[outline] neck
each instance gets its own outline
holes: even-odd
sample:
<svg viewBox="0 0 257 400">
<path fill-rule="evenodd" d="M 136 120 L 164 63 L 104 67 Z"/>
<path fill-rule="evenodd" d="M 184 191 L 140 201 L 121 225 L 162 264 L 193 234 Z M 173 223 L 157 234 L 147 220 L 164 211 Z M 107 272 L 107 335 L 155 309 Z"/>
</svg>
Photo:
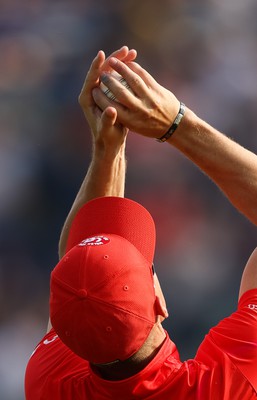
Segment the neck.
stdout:
<svg viewBox="0 0 257 400">
<path fill-rule="evenodd" d="M 132 356 L 128 359 L 111 365 L 91 365 L 92 370 L 104 379 L 113 381 L 126 379 L 136 374 L 145 368 L 155 357 L 159 351 L 165 341 L 166 335 L 160 323 L 156 323 L 142 347 Z"/>
</svg>

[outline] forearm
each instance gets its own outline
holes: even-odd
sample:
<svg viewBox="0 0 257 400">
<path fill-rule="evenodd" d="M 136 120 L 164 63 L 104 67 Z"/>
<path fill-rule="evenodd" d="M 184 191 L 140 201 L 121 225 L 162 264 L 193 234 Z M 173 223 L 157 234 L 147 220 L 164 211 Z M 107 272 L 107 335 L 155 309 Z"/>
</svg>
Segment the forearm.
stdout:
<svg viewBox="0 0 257 400">
<path fill-rule="evenodd" d="M 105 196 L 111 196 L 124 197 L 126 165 L 125 152 L 125 143 L 123 143 L 118 152 L 114 153 L 110 150 L 108 151 L 104 151 L 95 147 L 93 151 L 93 155 L 92 160 L 84 180 L 80 188 L 65 222 L 61 233 L 59 245 L 59 255 L 60 259 L 64 255 L 70 227 L 75 216 L 81 207 L 87 202 L 95 198 Z"/>
<path fill-rule="evenodd" d="M 257 224 L 257 156 L 231 140 L 200 119 L 187 108 L 186 113 L 178 127 L 168 141 L 190 159 L 216 183 L 229 199 L 231 203 L 254 223 Z M 174 121 L 179 109 L 179 101 L 172 93 L 164 88 L 155 81 L 152 76 L 139 65 L 133 62 L 127 65 L 111 57 L 109 65 L 122 75 L 132 90 L 132 93 L 124 87 L 120 88 L 116 80 L 110 76 L 103 75 L 104 84 L 111 90 L 118 102 L 115 106 L 117 110 L 120 123 L 134 131 L 148 137 L 155 138 L 161 138 Z M 104 109 L 109 105 L 110 101 L 97 87 L 93 92 L 93 97 L 99 108 Z"/>
<path fill-rule="evenodd" d="M 230 139 L 200 119 L 191 111 L 187 109 L 186 113 L 181 123 L 178 128 L 168 142 L 174 146 L 190 159 L 217 184 L 229 199 L 231 203 L 255 224 L 257 224 L 257 156 Z"/>
<path fill-rule="evenodd" d="M 103 152 L 95 149 L 94 152 L 91 163 L 85 178 L 75 200 L 73 207 L 77 209 L 90 200 L 97 197 L 108 196 L 113 196 L 124 197 L 125 183 L 126 160 L 125 157 L 125 142 L 116 154 L 115 153 L 108 151 Z"/>
</svg>

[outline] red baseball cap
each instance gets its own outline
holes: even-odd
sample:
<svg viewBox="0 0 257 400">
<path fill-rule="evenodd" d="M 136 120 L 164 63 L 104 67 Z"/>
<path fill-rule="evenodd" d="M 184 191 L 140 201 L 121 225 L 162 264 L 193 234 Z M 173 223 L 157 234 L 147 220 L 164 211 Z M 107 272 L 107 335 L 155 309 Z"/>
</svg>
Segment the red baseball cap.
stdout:
<svg viewBox="0 0 257 400">
<path fill-rule="evenodd" d="M 64 343 L 75 353 L 81 357 L 93 363 L 104 364 L 127 359 L 139 350 L 147 338 L 156 321 L 156 299 L 152 269 L 152 265 L 155 247 L 155 227 L 153 219 L 147 210 L 141 205 L 129 199 L 116 197 L 101 197 L 86 203 L 77 214 L 71 226 L 67 246 L 67 252 L 51 273 L 50 315 L 52 324 L 56 332 Z"/>
</svg>

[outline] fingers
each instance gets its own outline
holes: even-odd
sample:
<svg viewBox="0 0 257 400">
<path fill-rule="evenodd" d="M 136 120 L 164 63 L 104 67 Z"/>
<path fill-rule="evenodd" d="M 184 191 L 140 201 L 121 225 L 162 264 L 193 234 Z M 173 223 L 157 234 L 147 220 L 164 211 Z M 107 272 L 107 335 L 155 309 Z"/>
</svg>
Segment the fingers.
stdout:
<svg viewBox="0 0 257 400">
<path fill-rule="evenodd" d="M 99 78 L 99 72 L 100 72 L 105 60 L 105 53 L 101 50 L 100 50 L 92 62 L 91 66 L 88 72 L 86 77 L 86 81 L 93 82 L 91 81 L 97 82 Z"/>
<path fill-rule="evenodd" d="M 149 73 L 137 63 L 133 60 L 124 62 L 123 63 L 115 58 L 111 57 L 108 62 L 114 70 L 124 77 L 124 79 L 128 82 L 130 86 L 136 94 L 145 94 L 145 87 L 140 87 L 139 85 L 140 81 L 136 78 L 139 76 L 148 88 L 157 88 L 158 82 L 154 79 L 150 73 Z M 128 68 L 136 74 L 134 75 L 129 74 Z"/>
<path fill-rule="evenodd" d="M 152 77 L 150 73 L 149 73 L 137 63 L 134 61 L 135 60 L 126 62 L 126 66 L 123 66 L 121 62 L 112 58 L 108 61 L 112 68 L 114 69 L 121 74 L 126 73 L 126 71 L 128 71 L 127 67 L 131 70 L 137 75 L 141 77 L 141 79 L 145 82 L 146 86 L 150 87 L 155 85 L 157 84 L 156 80 Z"/>
<path fill-rule="evenodd" d="M 105 70 L 113 70 L 106 61 L 105 53 L 101 50 L 100 50 L 92 62 L 84 82 L 79 98 L 79 103 L 83 110 L 85 116 L 88 122 L 94 137 L 97 138 L 102 130 L 105 132 L 117 132 L 122 133 L 126 132 L 126 129 L 117 123 L 117 112 L 114 107 L 110 107 L 110 103 L 107 98 L 103 94 L 99 88 L 100 82 L 100 76 Z M 127 46 L 123 46 L 122 48 L 112 53 L 112 56 L 117 57 L 117 59 L 123 60 L 127 62 L 133 62 L 137 55 L 136 51 L 133 49 L 129 50 Z M 93 95 L 93 90 L 98 91 L 101 97 L 99 103 L 95 102 Z M 99 110 L 105 110 L 102 112 Z"/>
<path fill-rule="evenodd" d="M 92 105 L 92 97 L 91 93 L 92 89 L 98 85 L 99 83 L 99 78 L 105 59 L 105 55 L 103 51 L 99 51 L 97 55 L 94 59 L 86 76 L 81 92 L 79 96 L 79 102 L 82 107 L 86 107 Z"/>
<path fill-rule="evenodd" d="M 134 49 L 130 49 L 132 50 L 129 50 L 128 54 L 122 61 L 127 63 L 130 62 L 134 61 L 136 59 L 137 55 L 137 51 Z"/>
<path fill-rule="evenodd" d="M 137 63 L 133 61 L 126 63 L 129 68 L 142 78 L 142 79 L 148 87 L 154 86 L 157 82 L 156 81 L 148 72 Z"/>
<path fill-rule="evenodd" d="M 137 53 L 135 49 L 130 49 L 126 46 L 124 46 L 119 49 L 113 52 L 108 58 L 113 57 L 117 58 L 125 62 L 132 61 L 137 57 Z"/>
<path fill-rule="evenodd" d="M 106 148 L 112 149 L 116 153 L 124 142 L 128 133 L 128 129 L 121 125 L 117 120 L 117 110 L 113 107 L 107 107 L 103 112 L 101 117 L 101 121 L 99 133 L 99 137 L 104 141 Z"/>
<path fill-rule="evenodd" d="M 128 46 L 122 46 L 121 48 L 113 52 L 109 57 L 109 58 L 111 57 L 115 57 L 120 59 L 124 59 L 128 54 L 129 53 L 129 49 Z"/>
<path fill-rule="evenodd" d="M 137 54 L 136 49 L 130 49 L 126 46 L 124 46 L 112 53 L 110 57 L 106 60 L 105 58 L 105 54 L 101 49 L 98 53 L 94 59 L 86 76 L 81 92 L 79 96 L 79 102 L 82 107 L 92 106 L 92 99 L 91 92 L 93 88 L 99 85 L 99 78 L 102 71 L 107 71 L 112 69 L 107 61 L 111 56 L 121 60 L 125 62 L 132 62 L 136 58 Z"/>
<path fill-rule="evenodd" d="M 108 62 L 111 57 L 114 57 L 124 62 L 130 62 L 134 61 L 137 56 L 137 53 L 135 49 L 130 49 L 126 46 L 124 46 L 117 50 L 110 55 L 106 60 L 103 66 L 103 70 L 108 71 L 110 72 L 112 69 Z"/>
<path fill-rule="evenodd" d="M 108 94 L 103 92 L 100 88 L 94 88 L 92 91 L 92 96 L 97 106 L 102 110 L 109 106 L 115 107 L 118 112 L 119 118 L 121 117 L 123 113 L 127 108 L 131 110 L 135 110 L 139 108 L 143 97 L 144 101 L 149 98 L 148 97 L 147 93 L 141 97 L 137 95 L 129 88 L 128 88 L 123 84 L 116 78 L 110 74 L 101 74 L 101 80 L 105 87 L 109 89 Z M 141 91 L 136 88 L 138 94 Z"/>
<path fill-rule="evenodd" d="M 102 118 L 102 124 L 104 128 L 109 128 L 115 125 L 117 118 L 117 112 L 115 108 L 113 107 L 108 107 L 103 111 L 102 115 L 101 120 Z"/>
<path fill-rule="evenodd" d="M 104 110 L 108 107 L 112 106 L 113 109 L 114 107 L 114 101 L 109 99 L 102 91 L 102 90 L 98 88 L 94 88 L 92 92 L 92 96 L 94 100 L 96 105 L 102 110 Z M 118 112 L 122 112 L 123 108 L 124 109 L 123 105 L 118 102 L 115 102 L 115 108 Z M 126 101 L 129 101 L 123 99 L 123 102 L 126 103 Z M 123 87 L 124 92 L 125 90 L 128 91 L 127 89 Z"/>
<path fill-rule="evenodd" d="M 117 59 L 112 57 L 109 61 L 110 66 L 123 77 L 128 84 L 133 93 L 140 98 L 141 97 L 145 97 L 147 92 L 148 88 L 143 79 L 136 73 L 124 63 Z M 113 78 L 111 74 L 101 74 L 101 80 L 110 90 L 115 96 L 119 102 L 126 106 L 127 106 L 127 101 L 131 102 L 132 98 L 130 92 L 126 89 L 124 87 L 118 80 Z"/>
</svg>

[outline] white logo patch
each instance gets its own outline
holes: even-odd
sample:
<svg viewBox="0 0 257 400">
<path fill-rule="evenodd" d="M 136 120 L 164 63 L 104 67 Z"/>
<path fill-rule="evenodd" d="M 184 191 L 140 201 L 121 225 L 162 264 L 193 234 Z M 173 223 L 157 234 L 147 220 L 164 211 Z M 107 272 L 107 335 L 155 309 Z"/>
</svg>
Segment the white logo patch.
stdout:
<svg viewBox="0 0 257 400">
<path fill-rule="evenodd" d="M 257 312 L 257 305 L 255 304 L 250 304 L 249 303 L 248 308 Z"/>
<path fill-rule="evenodd" d="M 104 236 L 97 236 L 89 238 L 88 238 L 82 241 L 78 246 L 97 246 L 106 244 L 111 241 L 110 240 L 110 239 Z"/>
</svg>

